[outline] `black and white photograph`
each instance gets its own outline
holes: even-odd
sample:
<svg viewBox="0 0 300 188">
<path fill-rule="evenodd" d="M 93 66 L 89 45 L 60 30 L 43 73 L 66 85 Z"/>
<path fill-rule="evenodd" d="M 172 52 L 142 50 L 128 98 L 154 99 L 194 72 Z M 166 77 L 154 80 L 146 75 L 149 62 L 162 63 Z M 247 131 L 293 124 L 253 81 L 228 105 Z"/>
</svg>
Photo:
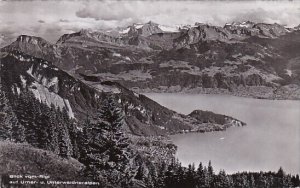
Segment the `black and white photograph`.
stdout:
<svg viewBox="0 0 300 188">
<path fill-rule="evenodd" d="M 294 188 L 300 188 L 300 0 L 0 0 L 0 188 Z"/>
</svg>

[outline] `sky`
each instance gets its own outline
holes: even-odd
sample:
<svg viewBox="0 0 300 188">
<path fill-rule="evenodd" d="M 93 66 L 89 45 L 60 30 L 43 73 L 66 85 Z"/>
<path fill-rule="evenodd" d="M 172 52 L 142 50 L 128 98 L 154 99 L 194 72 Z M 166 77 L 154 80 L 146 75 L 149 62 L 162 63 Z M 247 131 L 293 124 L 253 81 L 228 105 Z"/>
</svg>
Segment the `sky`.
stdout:
<svg viewBox="0 0 300 188">
<path fill-rule="evenodd" d="M 226 23 L 230 23 L 234 21 L 245 21 L 247 20 L 256 22 L 277 23 L 293 27 L 300 24 L 300 1 L 296 0 L 292 1 L 285 0 L 269 1 L 242 0 L 236 1 L 224 0 L 188 1 L 164 0 L 166 1 L 145 0 L 141 1 L 137 0 L 119 1 L 58 1 L 6 1 L 0 0 L 0 47 L 12 42 L 18 36 L 23 34 L 39 36 L 51 42 L 55 42 L 62 35 L 66 33 L 72 33 L 84 29 L 99 30 L 120 27 L 125 27 L 134 23 L 144 23 L 150 21 L 165 25 L 192 24 L 196 22 L 207 23 L 214 25 L 222 26 Z"/>
</svg>

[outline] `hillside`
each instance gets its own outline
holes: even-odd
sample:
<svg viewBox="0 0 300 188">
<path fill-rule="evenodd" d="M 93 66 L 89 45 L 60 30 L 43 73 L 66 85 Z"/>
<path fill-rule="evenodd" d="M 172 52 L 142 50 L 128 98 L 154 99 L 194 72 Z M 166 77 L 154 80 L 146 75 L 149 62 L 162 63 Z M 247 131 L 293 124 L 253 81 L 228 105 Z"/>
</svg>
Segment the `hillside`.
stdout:
<svg viewBox="0 0 300 188">
<path fill-rule="evenodd" d="M 9 142 L 0 142 L 0 149 L 1 153 L 0 164 L 0 175 L 16 174 L 20 175 L 24 174 L 31 175 L 41 174 L 42 175 L 49 175 L 52 179 L 61 180 L 67 180 L 80 179 L 80 172 L 84 166 L 84 165 L 74 159 L 65 159 L 60 157 L 55 154 L 48 151 L 35 148 L 28 144 L 24 144 Z"/>
<path fill-rule="evenodd" d="M 96 111 L 102 100 L 108 96 L 112 95 L 118 98 L 126 114 L 126 119 L 128 126 L 125 128 L 127 132 L 138 135 L 160 135 L 173 134 L 185 130 L 190 130 L 196 126 L 202 126 L 199 121 L 191 117 L 179 114 L 164 107 L 144 96 L 131 91 L 119 84 L 114 82 L 93 82 L 85 80 L 81 81 L 71 76 L 45 60 L 26 55 L 17 51 L 13 51 L 2 55 L 1 62 L 2 64 L 1 77 L 4 87 L 10 99 L 18 102 L 17 98 L 28 92 L 33 94 L 34 98 L 40 102 L 46 104 L 49 108 L 53 105 L 57 108 L 61 109 L 65 108 L 69 117 L 81 122 L 86 119 L 87 113 L 91 117 L 96 116 Z M 22 104 L 14 106 L 19 108 Z"/>
</svg>

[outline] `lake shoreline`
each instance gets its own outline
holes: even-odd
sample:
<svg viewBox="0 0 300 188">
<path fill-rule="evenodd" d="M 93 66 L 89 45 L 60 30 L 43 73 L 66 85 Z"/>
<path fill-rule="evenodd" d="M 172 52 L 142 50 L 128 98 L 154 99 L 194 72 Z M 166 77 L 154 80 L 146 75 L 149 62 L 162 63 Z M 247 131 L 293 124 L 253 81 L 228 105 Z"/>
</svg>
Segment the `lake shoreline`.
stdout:
<svg viewBox="0 0 300 188">
<path fill-rule="evenodd" d="M 299 107 L 300 101 L 296 100 L 267 100 L 216 94 L 194 94 L 172 93 L 143 93 L 148 97 L 164 106 L 180 113 L 187 114 L 196 109 L 211 111 L 215 113 L 222 114 L 236 118 L 246 123 L 248 126 L 238 127 L 230 127 L 224 131 L 203 132 L 205 133 L 191 131 L 169 135 L 172 141 L 177 147 L 176 156 L 184 166 L 191 163 L 195 163 L 212 161 L 217 170 L 221 169 L 225 169 L 227 173 L 242 171 L 277 171 L 280 166 L 289 173 L 300 173 L 300 161 L 296 156 L 300 156 L 300 151 L 296 150 L 300 147 L 299 126 L 300 119 L 299 115 L 300 111 Z"/>
<path fill-rule="evenodd" d="M 296 85 L 291 85 L 278 88 L 274 88 L 263 86 L 251 86 L 244 87 L 240 86 L 235 88 L 230 91 L 228 89 L 214 88 L 182 88 L 179 86 L 166 87 L 154 88 L 153 89 L 149 88 L 142 89 L 138 88 L 132 88 L 130 89 L 138 93 L 164 93 L 177 94 L 175 93 L 182 94 L 197 94 L 220 95 L 226 95 L 247 98 L 259 99 L 274 100 L 296 100 L 296 101 L 300 100 L 300 86 Z"/>
</svg>

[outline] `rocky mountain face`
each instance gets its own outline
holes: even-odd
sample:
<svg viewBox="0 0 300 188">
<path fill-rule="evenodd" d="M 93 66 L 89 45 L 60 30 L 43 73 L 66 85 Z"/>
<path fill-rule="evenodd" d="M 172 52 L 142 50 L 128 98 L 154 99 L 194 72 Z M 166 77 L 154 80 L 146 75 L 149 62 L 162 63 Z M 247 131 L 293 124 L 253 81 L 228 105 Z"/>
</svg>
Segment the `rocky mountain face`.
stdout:
<svg viewBox="0 0 300 188">
<path fill-rule="evenodd" d="M 75 78 L 58 68 L 48 61 L 30 56 L 18 51 L 11 51 L 11 52 L 2 53 L 1 62 L 2 65 L 1 74 L 2 83 L 5 83 L 6 92 L 11 96 L 19 96 L 25 92 L 30 92 L 40 103 L 44 103 L 50 107 L 53 105 L 59 109 L 66 109 L 68 116 L 77 121 L 84 121 L 87 115 L 91 116 L 96 116 L 96 111 L 101 105 L 101 101 L 105 98 L 112 95 L 116 97 L 124 110 L 126 114 L 127 127 L 124 127 L 128 133 L 139 135 L 161 135 L 172 134 L 187 130 L 191 130 L 196 127 L 200 127 L 202 131 L 213 130 L 213 128 L 204 124 L 191 116 L 182 115 L 168 109 L 151 100 L 145 96 L 136 93 L 115 82 L 108 81 L 98 82 L 89 77 L 84 77 L 80 80 Z M 216 122 L 214 126 L 223 126 L 223 123 Z"/>
<path fill-rule="evenodd" d="M 56 44 L 51 44 L 37 37 L 21 36 L 12 44 L 2 49 L 2 51 L 18 50 L 36 57 L 45 59 L 79 79 L 84 75 L 95 77 L 100 81 L 116 81 L 127 87 L 137 91 L 176 92 L 217 93 L 225 93 L 243 96 L 249 96 L 263 98 L 279 98 L 300 99 L 299 63 L 300 55 L 298 51 L 300 44 L 300 31 L 296 28 L 287 28 L 278 24 L 253 23 L 247 22 L 227 24 L 223 27 L 197 23 L 193 26 L 177 28 L 170 28 L 150 22 L 145 24 L 135 24 L 127 28 L 110 31 L 95 31 L 83 30 L 77 33 L 67 34 L 61 37 Z"/>
<path fill-rule="evenodd" d="M 149 22 L 145 24 L 135 24 L 133 25 L 128 27 L 128 35 L 131 36 L 135 36 L 140 35 L 146 37 L 150 36 L 157 33 L 163 33 L 163 30 L 158 26 L 160 25 L 153 22 L 149 21 L 151 22 Z"/>
</svg>

